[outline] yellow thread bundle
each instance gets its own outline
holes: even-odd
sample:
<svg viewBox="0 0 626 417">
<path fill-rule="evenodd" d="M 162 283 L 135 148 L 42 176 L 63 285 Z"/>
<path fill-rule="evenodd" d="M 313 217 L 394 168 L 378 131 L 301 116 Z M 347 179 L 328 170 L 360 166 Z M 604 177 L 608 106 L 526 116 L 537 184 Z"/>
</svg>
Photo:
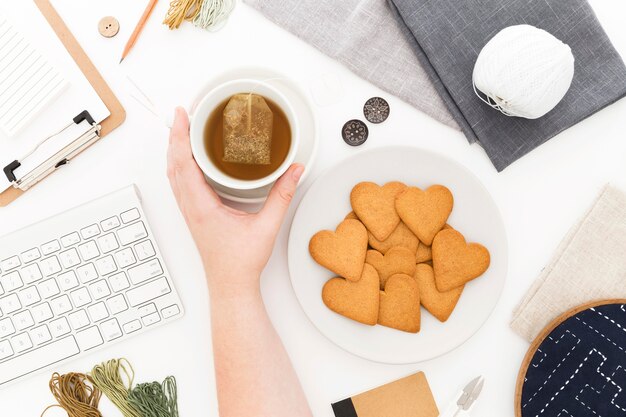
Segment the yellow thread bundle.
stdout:
<svg viewBox="0 0 626 417">
<path fill-rule="evenodd" d="M 115 404 L 124 417 L 144 417 L 128 400 L 134 377 L 134 371 L 131 365 L 125 358 L 121 359 L 113 359 L 99 365 L 94 366 L 89 376 L 95 386 L 103 392 L 111 402 Z M 124 375 L 128 382 L 125 385 L 122 374 Z"/>
<path fill-rule="evenodd" d="M 200 12 L 202 0 L 174 0 L 170 3 L 170 7 L 163 22 L 165 24 L 171 29 L 177 29 L 185 20 L 192 21 Z"/>
<path fill-rule="evenodd" d="M 42 412 L 41 417 L 45 414 L 47 410 L 53 407 L 61 407 L 66 411 L 69 417 L 103 417 L 98 408 L 99 403 L 101 396 L 101 391 L 95 386 L 90 386 L 87 375 L 80 373 L 70 373 L 62 375 L 54 372 L 49 383 L 50 389 L 58 404 L 49 406 Z"/>
</svg>

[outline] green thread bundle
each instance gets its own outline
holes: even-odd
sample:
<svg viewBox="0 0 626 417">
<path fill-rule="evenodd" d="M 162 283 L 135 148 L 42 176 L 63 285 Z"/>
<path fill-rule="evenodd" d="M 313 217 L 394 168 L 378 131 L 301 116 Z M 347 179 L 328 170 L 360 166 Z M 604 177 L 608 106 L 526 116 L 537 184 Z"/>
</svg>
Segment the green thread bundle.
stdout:
<svg viewBox="0 0 626 417">
<path fill-rule="evenodd" d="M 131 365 L 125 358 L 120 359 L 113 359 L 101 364 L 94 366 L 89 376 L 94 385 L 107 396 L 112 403 L 121 411 L 124 417 L 144 417 L 128 400 L 134 377 L 134 371 Z M 122 373 L 128 382 L 125 385 Z"/>
<path fill-rule="evenodd" d="M 177 396 L 176 380 L 173 376 L 169 376 L 161 384 L 157 382 L 139 384 L 129 393 L 128 401 L 143 414 L 144 417 L 178 417 Z"/>
<path fill-rule="evenodd" d="M 124 417 L 179 417 L 177 401 L 177 385 L 174 376 L 168 376 L 162 383 L 156 382 L 138 384 L 133 389 L 133 383 L 135 375 L 133 367 L 127 359 L 113 359 L 95 366 L 87 375 L 79 373 L 70 373 L 63 375 L 57 373 L 53 374 L 49 384 L 51 392 L 59 403 L 48 407 L 43 411 L 42 417 L 50 407 L 61 407 L 66 411 L 69 417 L 103 417 L 98 408 L 100 398 L 103 393 L 121 412 Z"/>
</svg>

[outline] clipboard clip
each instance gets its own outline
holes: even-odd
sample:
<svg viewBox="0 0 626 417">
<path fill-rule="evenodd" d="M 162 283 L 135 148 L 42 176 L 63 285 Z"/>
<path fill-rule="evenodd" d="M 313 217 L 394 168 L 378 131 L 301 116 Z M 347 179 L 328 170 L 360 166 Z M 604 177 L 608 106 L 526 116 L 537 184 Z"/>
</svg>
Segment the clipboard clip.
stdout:
<svg viewBox="0 0 626 417">
<path fill-rule="evenodd" d="M 97 124 L 88 111 L 84 110 L 71 120 L 73 121 L 55 133 L 39 142 L 34 148 L 27 153 L 19 160 L 15 160 L 3 168 L 3 172 L 13 187 L 25 191 L 57 169 L 66 164 L 75 156 L 91 145 L 100 138 L 101 126 Z M 86 121 L 90 126 L 88 130 L 29 172 L 25 174 L 20 178 L 16 177 L 15 172 L 22 164 L 24 160 L 34 153 L 44 144 L 49 140 L 61 134 L 73 125 L 77 125 Z"/>
</svg>

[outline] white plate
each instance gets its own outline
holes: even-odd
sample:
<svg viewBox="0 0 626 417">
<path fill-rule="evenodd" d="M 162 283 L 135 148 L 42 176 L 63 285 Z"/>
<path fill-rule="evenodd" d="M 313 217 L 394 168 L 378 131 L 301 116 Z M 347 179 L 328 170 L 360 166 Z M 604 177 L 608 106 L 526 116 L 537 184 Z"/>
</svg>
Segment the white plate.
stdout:
<svg viewBox="0 0 626 417">
<path fill-rule="evenodd" d="M 299 119 L 299 123 L 301 135 L 299 148 L 293 161 L 305 165 L 305 170 L 299 184 L 302 184 L 310 171 L 316 155 L 319 141 L 317 123 L 311 102 L 305 92 L 292 80 L 284 74 L 270 69 L 258 67 L 244 67 L 228 71 L 210 80 L 202 90 L 194 102 L 191 109 L 192 117 L 197 103 L 201 100 L 204 95 L 220 84 L 237 79 L 252 79 L 266 82 L 281 91 L 293 105 L 296 115 Z M 264 202 L 273 184 L 260 188 L 248 190 L 236 190 L 225 187 L 204 176 L 219 195 L 228 200 L 241 203 L 255 204 Z"/>
<path fill-rule="evenodd" d="M 486 189 L 474 175 L 461 165 L 441 155 L 411 147 L 388 147 L 364 151 L 340 163 L 316 180 L 301 201 L 291 227 L 288 249 L 289 272 L 295 293 L 307 316 L 322 333 L 341 348 L 356 355 L 376 362 L 396 364 L 413 363 L 431 359 L 458 347 L 472 336 L 487 319 L 497 303 L 503 288 L 507 272 L 507 238 L 498 208 Z M 415 335 L 380 326 L 367 326 L 343 317 L 329 310 L 322 301 L 321 293 L 324 283 L 334 275 L 313 261 L 308 251 L 309 240 L 317 232 L 324 229 L 334 230 L 350 210 L 349 195 L 352 187 L 363 180 L 383 184 L 394 179 L 423 188 L 436 184 L 445 185 L 453 192 L 455 203 L 448 223 L 464 234 L 468 241 L 480 242 L 490 250 L 491 265 L 484 275 L 468 284 L 448 322 L 441 323 L 422 308 L 421 331 Z"/>
</svg>

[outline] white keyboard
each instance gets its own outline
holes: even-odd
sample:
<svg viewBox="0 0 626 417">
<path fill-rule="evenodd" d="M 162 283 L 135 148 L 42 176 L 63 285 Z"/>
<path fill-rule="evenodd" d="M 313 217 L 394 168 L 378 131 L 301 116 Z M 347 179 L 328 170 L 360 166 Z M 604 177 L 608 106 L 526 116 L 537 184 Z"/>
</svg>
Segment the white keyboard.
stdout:
<svg viewBox="0 0 626 417">
<path fill-rule="evenodd" d="M 0 386 L 83 353 L 109 345 L 182 316 L 182 306 L 145 217 L 137 190 L 133 185 L 8 235 L 0 238 Z"/>
</svg>

